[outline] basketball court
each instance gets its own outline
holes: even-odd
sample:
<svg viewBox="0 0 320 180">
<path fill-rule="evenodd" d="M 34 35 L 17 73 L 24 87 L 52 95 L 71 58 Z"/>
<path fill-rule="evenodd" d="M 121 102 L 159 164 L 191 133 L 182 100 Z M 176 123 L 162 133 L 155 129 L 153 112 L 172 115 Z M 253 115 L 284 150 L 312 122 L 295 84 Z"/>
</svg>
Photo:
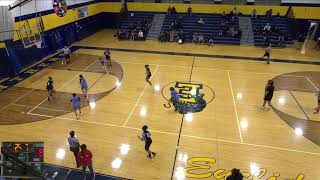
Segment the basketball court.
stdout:
<svg viewBox="0 0 320 180">
<path fill-rule="evenodd" d="M 230 174 L 232 168 L 239 168 L 246 179 L 260 179 L 315 180 L 320 177 L 320 149 L 318 125 L 319 115 L 312 114 L 317 102 L 314 94 L 318 89 L 320 81 L 319 66 L 315 60 L 320 56 L 315 51 L 308 56 L 285 56 L 298 50 L 292 49 L 275 49 L 274 58 L 284 62 L 273 62 L 269 65 L 257 59 L 263 52 L 261 48 L 226 46 L 218 45 L 213 48 L 202 46 L 162 44 L 155 42 L 119 42 L 112 39 L 112 31 L 102 31 L 76 44 L 75 43 L 70 65 L 62 64 L 64 60 L 57 56 L 44 65 L 42 70 L 33 71 L 29 69 L 31 76 L 20 79 L 18 83 L 0 92 L 1 139 L 8 141 L 43 141 L 45 145 L 45 163 L 74 168 L 74 158 L 67 143 L 67 138 L 71 130 L 75 131 L 80 143 L 85 143 L 93 154 L 93 165 L 95 172 L 131 179 L 223 179 Z M 170 95 L 169 88 L 178 83 L 189 84 L 202 84 L 199 89 L 207 103 L 205 108 L 200 112 L 181 114 L 173 109 L 163 107 Z M 151 149 L 157 153 L 156 159 L 147 159 L 143 143 L 137 138 L 143 125 L 148 125 L 153 138 Z M 269 110 L 261 109 L 265 84 L 270 79 L 274 79 L 276 88 L 272 103 L 274 107 Z M 99 59 L 106 48 L 111 48 L 112 67 L 109 74 L 103 74 Z M 82 114 L 78 120 L 73 112 L 69 100 L 73 92 L 78 93 L 82 99 Z M 79 85 L 79 74 L 85 75 L 89 85 L 89 102 L 84 101 Z M 51 103 L 47 102 L 46 82 L 49 76 L 53 77 L 56 93 Z M 145 82 L 144 64 L 150 64 L 153 87 Z M 239 59 L 223 57 L 221 53 L 232 52 Z M 299 60 L 296 64 L 294 57 Z"/>
</svg>

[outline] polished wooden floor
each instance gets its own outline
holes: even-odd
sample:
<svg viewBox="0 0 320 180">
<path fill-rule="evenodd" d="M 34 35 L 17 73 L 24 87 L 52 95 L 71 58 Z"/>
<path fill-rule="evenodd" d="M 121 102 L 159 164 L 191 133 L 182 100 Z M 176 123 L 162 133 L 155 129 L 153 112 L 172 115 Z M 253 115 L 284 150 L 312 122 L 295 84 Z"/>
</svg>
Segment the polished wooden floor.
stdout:
<svg viewBox="0 0 320 180">
<path fill-rule="evenodd" d="M 40 93 L 44 90 L 48 75 L 53 76 L 57 90 L 62 93 L 80 92 L 77 76 L 81 73 L 87 77 L 89 84 L 94 84 L 88 94 L 97 94 L 105 92 L 116 86 L 117 78 L 111 74 L 105 74 L 101 80 L 101 72 L 94 70 L 87 72 L 98 57 L 103 55 L 103 51 L 82 48 L 73 53 L 74 69 L 66 68 L 58 64 L 50 66 L 13 87 L 28 89 L 19 94 L 9 93 L 0 97 L 3 105 L 0 118 L 11 118 L 17 115 L 37 119 L 32 122 L 0 126 L 0 141 L 45 141 L 45 162 L 74 168 L 74 158 L 68 149 L 67 140 L 69 131 L 74 130 L 81 143 L 85 143 L 93 153 L 93 165 L 96 172 L 139 180 L 165 179 L 224 179 L 234 167 L 240 168 L 247 179 L 290 180 L 320 180 L 320 146 L 304 136 L 300 135 L 272 110 L 262 110 L 261 107 L 265 84 L 268 80 L 287 73 L 303 71 L 319 71 L 319 66 L 293 63 L 273 63 L 269 65 L 260 61 L 238 60 L 157 54 L 113 51 L 111 53 L 112 60 L 120 65 L 123 71 L 123 79 L 113 91 L 96 101 L 95 107 L 87 105 L 83 107 L 80 119 L 76 119 L 66 101 L 50 105 L 43 96 L 34 95 L 34 99 L 26 94 L 33 89 Z M 263 52 L 262 48 L 217 45 L 213 47 L 169 44 L 163 44 L 151 41 L 145 42 L 117 42 L 110 31 L 102 31 L 76 44 L 88 46 L 199 53 L 208 54 L 226 54 L 231 53 L 238 56 L 260 57 Z M 164 107 L 165 100 L 161 93 L 161 89 L 171 82 L 188 81 L 191 76 L 191 81 L 203 83 L 214 91 L 215 99 L 201 112 L 186 116 L 181 127 L 182 115 Z M 297 91 L 277 90 L 273 99 L 274 107 L 294 117 L 305 118 L 306 114 L 310 116 L 310 121 L 320 121 L 319 116 L 312 113 L 312 109 L 317 103 L 314 93 Z M 273 50 L 273 56 L 277 58 L 296 59 L 315 62 L 320 57 L 319 53 L 311 50 L 304 55 L 294 48 Z M 157 157 L 152 160 L 147 159 L 143 144 L 136 136 L 141 133 L 140 129 L 145 124 L 149 125 L 153 139 L 151 149 L 157 153 Z M 149 64 L 153 75 L 152 80 L 154 87 L 150 87 L 145 80 L 144 64 Z M 66 155 L 61 159 L 56 157 L 57 149 L 65 149 Z M 64 113 L 49 113 L 56 108 Z M 209 97 L 210 91 L 207 87 L 203 92 Z M 164 87 L 164 95 L 168 97 L 168 89 Z M 3 103 L 4 97 L 12 103 Z"/>
</svg>

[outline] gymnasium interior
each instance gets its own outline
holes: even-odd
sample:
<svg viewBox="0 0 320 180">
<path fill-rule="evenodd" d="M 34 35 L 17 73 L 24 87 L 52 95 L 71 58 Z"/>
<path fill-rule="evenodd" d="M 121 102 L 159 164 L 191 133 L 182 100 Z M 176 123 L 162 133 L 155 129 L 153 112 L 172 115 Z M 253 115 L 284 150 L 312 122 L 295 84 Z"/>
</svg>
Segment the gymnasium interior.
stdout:
<svg viewBox="0 0 320 180">
<path fill-rule="evenodd" d="M 146 180 L 197 180 L 320 180 L 320 94 L 320 0 L 314 0 L 21 0 L 0 0 L 0 180 L 40 179 L 47 180 L 117 180 L 123 179 Z M 271 81 L 275 86 L 270 106 L 262 107 Z M 78 152 L 71 151 L 70 136 L 72 130 L 76 134 Z M 72 96 L 79 97 L 81 113 L 77 115 Z M 84 150 L 88 150 L 93 156 L 81 162 Z M 83 90 L 80 74 L 86 79 L 87 95 Z M 152 138 L 150 150 L 157 153 L 152 157 L 147 146 L 147 138 Z M 48 88 L 48 77 L 53 79 L 52 93 Z M 173 101 L 172 88 L 178 94 L 178 101 Z M 70 63 L 66 61 L 68 57 L 65 53 L 66 49 L 70 50 Z M 144 133 L 143 126 L 148 126 L 148 137 Z M 93 172 L 82 169 L 92 165 Z M 112 64 L 105 67 L 104 59 Z M 151 71 L 149 77 L 146 67 Z"/>
</svg>

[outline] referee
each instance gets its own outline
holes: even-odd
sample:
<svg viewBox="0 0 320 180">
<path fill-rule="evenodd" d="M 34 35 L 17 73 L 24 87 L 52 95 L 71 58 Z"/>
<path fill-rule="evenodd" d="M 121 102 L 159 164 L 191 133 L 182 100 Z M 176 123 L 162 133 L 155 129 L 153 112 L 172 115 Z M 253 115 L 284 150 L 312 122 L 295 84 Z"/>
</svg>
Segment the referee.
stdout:
<svg viewBox="0 0 320 180">
<path fill-rule="evenodd" d="M 71 51 L 67 46 L 63 46 L 65 47 L 62 49 L 63 53 L 64 56 L 67 64 L 71 63 L 70 62 Z"/>
<path fill-rule="evenodd" d="M 72 130 L 69 134 L 71 135 L 68 138 L 68 142 L 70 146 L 70 151 L 73 152 L 76 160 L 77 169 L 79 166 L 80 168 L 80 164 L 77 157 L 79 151 L 80 145 L 79 141 L 78 140 L 75 136 L 75 132 L 73 131 Z"/>
</svg>

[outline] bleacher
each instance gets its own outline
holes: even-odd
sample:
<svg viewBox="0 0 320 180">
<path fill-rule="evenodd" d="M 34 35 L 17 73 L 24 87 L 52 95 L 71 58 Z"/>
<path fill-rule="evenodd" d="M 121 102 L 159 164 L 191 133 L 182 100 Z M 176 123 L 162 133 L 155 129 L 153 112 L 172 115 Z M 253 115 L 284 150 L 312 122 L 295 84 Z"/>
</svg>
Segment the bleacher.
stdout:
<svg viewBox="0 0 320 180">
<path fill-rule="evenodd" d="M 258 18 L 252 19 L 252 25 L 254 30 L 256 26 L 264 27 L 268 22 L 271 25 L 275 25 L 279 30 L 280 33 L 284 33 L 288 35 L 288 41 L 284 41 L 282 46 L 288 46 L 294 43 L 291 35 L 289 31 L 289 26 L 286 18 L 284 17 L 263 17 L 259 16 Z M 255 45 L 260 46 L 264 46 L 265 41 L 264 37 L 265 37 L 263 33 L 261 32 L 254 32 L 254 37 Z M 272 32 L 271 38 L 270 42 L 272 46 L 277 46 L 279 47 L 281 45 L 278 45 L 278 39 L 279 33 Z"/>
<path fill-rule="evenodd" d="M 222 16 L 218 14 L 194 14 L 191 16 L 187 16 L 184 14 L 179 14 L 175 16 L 177 17 L 181 15 L 183 16 L 182 27 L 183 25 L 184 38 L 186 42 L 191 42 L 192 40 L 192 35 L 195 31 L 198 35 L 202 34 L 206 40 L 209 36 L 215 35 L 214 36 L 214 43 L 229 44 L 235 44 L 239 45 L 240 43 L 240 38 L 226 37 L 222 36 L 218 36 L 220 29 L 219 24 L 222 19 Z M 173 16 L 166 16 L 162 29 L 164 31 L 169 31 L 169 28 L 171 24 L 175 21 L 175 17 Z M 197 24 L 197 21 L 201 18 L 202 18 L 205 24 L 201 25 Z M 239 29 L 239 24 L 238 20 L 236 20 L 234 25 L 235 29 Z"/>
<path fill-rule="evenodd" d="M 126 32 L 130 31 L 130 24 L 134 24 L 137 23 L 142 22 L 146 19 L 150 19 L 152 23 L 154 13 L 144 12 L 128 12 L 125 18 L 123 20 L 122 18 L 121 24 L 119 29 Z M 144 36 L 147 37 L 148 32 L 149 28 L 145 33 L 144 31 Z M 130 15 L 134 14 L 133 15 L 133 16 Z"/>
</svg>

